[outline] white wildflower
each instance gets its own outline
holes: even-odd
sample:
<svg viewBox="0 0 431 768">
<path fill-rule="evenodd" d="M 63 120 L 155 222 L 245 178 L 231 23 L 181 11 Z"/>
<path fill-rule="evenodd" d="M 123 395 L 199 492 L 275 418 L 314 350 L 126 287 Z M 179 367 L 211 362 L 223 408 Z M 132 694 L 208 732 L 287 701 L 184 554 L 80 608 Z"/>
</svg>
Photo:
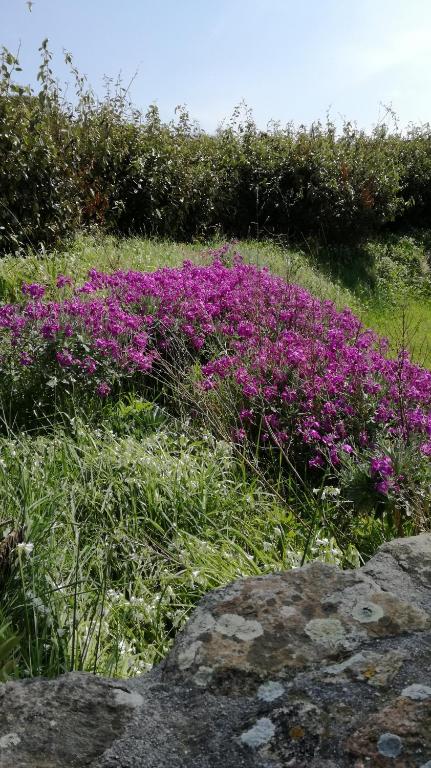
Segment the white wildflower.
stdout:
<svg viewBox="0 0 431 768">
<path fill-rule="evenodd" d="M 121 600 L 122 600 L 123 596 L 122 594 L 112 589 L 108 589 L 106 593 L 107 598 L 113 602 L 117 602 Z"/>
<path fill-rule="evenodd" d="M 29 556 L 31 555 L 34 549 L 34 544 L 31 542 L 22 542 L 17 544 L 16 548 L 18 552 L 19 555 L 23 554 Z"/>
<path fill-rule="evenodd" d="M 132 596 L 130 598 L 130 604 L 135 605 L 141 605 L 141 606 L 146 604 L 146 599 L 142 597 Z"/>
<path fill-rule="evenodd" d="M 338 487 L 332 486 L 325 486 L 325 487 L 322 492 L 321 498 L 323 500 L 328 497 L 332 497 L 332 498 L 336 497 L 340 495 L 340 490 Z"/>
<path fill-rule="evenodd" d="M 123 639 L 119 641 L 118 646 L 118 652 L 122 655 L 126 654 L 128 651 L 128 646 L 127 642 Z"/>
</svg>

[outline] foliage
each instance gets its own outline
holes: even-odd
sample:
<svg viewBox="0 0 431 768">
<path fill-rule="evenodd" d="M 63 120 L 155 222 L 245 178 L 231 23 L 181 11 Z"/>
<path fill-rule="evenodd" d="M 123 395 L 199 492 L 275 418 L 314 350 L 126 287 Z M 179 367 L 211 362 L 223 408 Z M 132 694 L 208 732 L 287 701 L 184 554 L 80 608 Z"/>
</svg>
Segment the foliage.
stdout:
<svg viewBox="0 0 431 768">
<path fill-rule="evenodd" d="M 76 170 L 78 159 L 70 117 L 60 103 L 50 66 L 50 54 L 45 40 L 41 47 L 42 61 L 38 75 L 41 85 L 39 93 L 35 95 L 27 88 L 22 88 L 13 83 L 12 74 L 19 68 L 17 59 L 4 49 L 1 60 L 0 101 L 0 251 L 13 251 L 30 246 L 53 245 L 75 230 L 80 220 L 79 201 L 77 197 Z"/>
<path fill-rule="evenodd" d="M 186 108 L 179 106 L 175 120 L 164 124 L 154 104 L 144 116 L 130 104 L 129 89 L 108 80 L 105 97 L 99 101 L 66 53 L 66 61 L 74 78 L 75 96 L 72 104 L 55 79 L 46 39 L 42 44 L 38 92 L 17 83 L 18 58 L 3 48 L 0 72 L 0 253 L 51 246 L 81 226 L 99 228 L 124 235 L 137 234 L 187 240 L 224 233 L 240 237 L 280 236 L 289 241 L 358 242 L 394 222 L 430 227 L 429 181 L 431 162 L 429 127 L 413 128 L 404 136 L 379 125 L 368 135 L 347 121 L 339 134 L 330 120 L 310 127 L 272 124 L 264 131 L 258 129 L 247 107 L 237 107 L 229 123 L 221 125 L 214 135 L 206 134 L 191 120 Z"/>
<path fill-rule="evenodd" d="M 136 675 L 161 659 L 202 593 L 238 577 L 299 565 L 312 558 L 355 566 L 385 539 L 429 528 L 431 489 L 431 374 L 410 360 L 431 362 L 429 312 L 431 289 L 429 252 L 431 153 L 430 126 L 412 127 L 405 136 L 379 125 L 368 135 L 346 121 L 339 134 L 332 123 L 258 129 L 248 108 L 241 106 L 213 136 L 201 131 L 182 106 L 171 123 L 163 123 L 155 105 L 144 116 L 131 105 L 127 87 L 108 81 L 105 97 L 99 102 L 66 53 L 76 89 L 72 104 L 55 79 L 46 40 L 42 43 L 37 90 L 19 84 L 19 59 L 4 48 L 0 64 L 0 254 L 7 254 L 0 263 L 0 492 L 8 553 L 0 598 L 0 679 L 81 669 L 116 676 Z M 240 245 L 244 258 L 220 242 L 221 233 L 256 238 Z M 189 245 L 140 239 L 117 239 L 132 234 L 189 241 Z M 360 319 L 388 332 L 389 344 L 362 324 Z M 214 244 L 205 254 L 196 237 Z M 412 224 L 422 229 L 398 235 Z"/>
<path fill-rule="evenodd" d="M 6 682 L 9 677 L 15 672 L 15 668 L 14 653 L 19 646 L 20 640 L 11 630 L 10 622 L 2 625 L 0 628 L 0 682 Z"/>
<path fill-rule="evenodd" d="M 431 219 L 431 127 L 429 123 L 422 126 L 411 126 L 404 141 L 400 143 L 398 148 L 401 171 L 400 175 L 403 198 L 406 205 L 403 218 L 404 224 L 416 226 L 429 227 Z"/>
</svg>

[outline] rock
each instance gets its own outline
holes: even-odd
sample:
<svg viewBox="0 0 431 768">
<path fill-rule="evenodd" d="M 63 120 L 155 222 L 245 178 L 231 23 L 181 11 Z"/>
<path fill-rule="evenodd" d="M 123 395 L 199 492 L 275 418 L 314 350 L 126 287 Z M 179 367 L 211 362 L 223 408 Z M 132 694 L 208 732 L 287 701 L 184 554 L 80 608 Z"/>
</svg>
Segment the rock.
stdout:
<svg viewBox="0 0 431 768">
<path fill-rule="evenodd" d="M 364 568 L 348 572 L 317 562 L 288 572 L 241 580 L 205 596 L 164 662 L 148 674 L 130 681 L 109 680 L 75 672 L 50 681 L 41 679 L 8 683 L 0 687 L 0 768 L 203 768 L 372 768 L 376 767 L 419 768 L 431 765 L 431 534 L 386 543 Z"/>
<path fill-rule="evenodd" d="M 163 678 L 178 683 L 192 680 L 196 685 L 208 687 L 212 690 L 229 689 L 237 682 L 243 693 L 246 688 L 253 693 L 258 681 L 279 675 L 291 678 L 294 671 L 314 668 L 319 663 L 348 658 L 357 650 L 373 641 L 431 628 L 430 613 L 387 592 L 362 571 L 340 571 L 335 567 L 316 562 L 299 570 L 239 581 L 204 598 L 164 665 Z"/>
<path fill-rule="evenodd" d="M 107 749 L 114 740 L 121 736 L 134 711 L 143 704 L 143 698 L 139 693 L 123 685 L 122 681 L 108 681 L 88 674 L 70 673 L 53 680 L 35 679 L 22 682 L 10 682 L 0 687 L 0 766 L 53 768 L 59 766 L 90 766 L 93 760 Z"/>
<path fill-rule="evenodd" d="M 431 559 L 430 534 L 423 534 L 415 537 L 400 539 L 384 544 L 373 558 L 361 570 L 372 577 L 383 589 L 401 595 L 405 601 L 414 603 L 421 606 L 429 611 L 431 610 Z"/>
</svg>

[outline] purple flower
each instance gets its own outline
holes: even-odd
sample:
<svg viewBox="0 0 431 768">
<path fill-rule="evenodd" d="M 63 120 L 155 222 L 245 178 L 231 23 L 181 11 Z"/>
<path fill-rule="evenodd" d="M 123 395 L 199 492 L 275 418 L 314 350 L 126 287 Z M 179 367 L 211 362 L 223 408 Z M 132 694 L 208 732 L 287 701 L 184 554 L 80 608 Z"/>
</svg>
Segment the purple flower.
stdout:
<svg viewBox="0 0 431 768">
<path fill-rule="evenodd" d="M 245 429 L 241 428 L 239 428 L 234 430 L 233 435 L 234 441 L 240 443 L 244 442 L 244 441 L 246 437 L 246 433 Z"/>
<path fill-rule="evenodd" d="M 181 375 L 194 365 L 202 371 L 201 389 L 231 392 L 239 415 L 231 429 L 241 430 L 248 424 L 261 425 L 267 443 L 289 442 L 289 455 L 298 466 L 332 470 L 339 467 L 343 453 L 355 459 L 383 441 L 408 439 L 424 456 L 431 456 L 431 372 L 412 363 L 404 350 L 396 360 L 388 357 L 388 345 L 347 309 L 339 312 L 331 301 L 320 301 L 298 285 L 291 285 L 268 271 L 245 263 L 237 256 L 229 258 L 229 243 L 214 251 L 212 263 L 200 266 L 186 261 L 180 269 L 162 268 L 154 272 L 118 271 L 109 274 L 90 268 L 86 281 L 70 296 L 54 302 L 44 299 L 44 286 L 24 283 L 22 293 L 30 299 L 22 304 L 0 305 L 0 333 L 8 342 L 0 364 L 0 374 L 18 361 L 44 364 L 54 356 L 62 367 L 74 366 L 74 374 L 84 386 L 95 371 L 104 370 L 104 376 L 126 383 L 129 378 L 146 378 L 174 365 Z M 397 494 L 394 468 L 390 456 L 375 455 L 370 462 L 370 474 L 376 484 L 387 481 L 390 492 Z M 101 397 L 109 395 L 110 385 L 103 381 L 96 389 Z M 60 274 L 55 282 L 59 288 L 72 284 L 70 278 Z"/>
<path fill-rule="evenodd" d="M 89 375 L 91 376 L 95 372 L 97 368 L 97 364 L 95 360 L 88 356 L 84 358 L 84 359 L 80 364 L 81 368 Z"/>
<path fill-rule="evenodd" d="M 72 365 L 74 361 L 73 356 L 69 350 L 63 350 L 56 353 L 56 358 L 58 363 L 63 367 L 67 367 Z"/>
<path fill-rule="evenodd" d="M 22 288 L 22 293 L 29 296 L 34 299 L 41 298 L 44 296 L 46 290 L 44 286 L 35 283 L 29 284 L 23 283 Z"/>
<path fill-rule="evenodd" d="M 375 484 L 375 489 L 380 493 L 384 495 L 387 495 L 390 489 L 390 485 L 388 481 L 386 480 L 381 480 Z"/>
<path fill-rule="evenodd" d="M 370 467 L 372 474 L 376 475 L 380 475 L 384 479 L 389 477 L 394 474 L 394 469 L 392 463 L 392 459 L 388 456 L 381 457 L 376 457 L 371 460 Z"/>
<path fill-rule="evenodd" d="M 105 398 L 109 395 L 111 391 L 111 387 L 105 382 L 101 382 L 97 387 L 96 392 L 101 398 Z"/>
<path fill-rule="evenodd" d="M 324 466 L 324 461 L 322 456 L 318 454 L 308 461 L 309 466 L 315 468 L 323 468 Z"/>
<path fill-rule="evenodd" d="M 24 366 L 28 366 L 32 364 L 33 363 L 33 359 L 27 352 L 23 351 L 20 356 L 20 364 Z"/>
<path fill-rule="evenodd" d="M 73 281 L 71 277 L 59 274 L 56 280 L 56 284 L 57 288 L 62 288 L 66 286 L 66 285 L 70 285 L 69 286 L 73 284 Z"/>
<path fill-rule="evenodd" d="M 209 378 L 207 378 L 203 380 L 201 384 L 201 388 L 205 391 L 209 391 L 215 389 L 216 385 L 214 381 Z"/>
<path fill-rule="evenodd" d="M 359 432 L 359 444 L 363 447 L 367 446 L 369 442 L 368 434 L 363 430 Z"/>
</svg>

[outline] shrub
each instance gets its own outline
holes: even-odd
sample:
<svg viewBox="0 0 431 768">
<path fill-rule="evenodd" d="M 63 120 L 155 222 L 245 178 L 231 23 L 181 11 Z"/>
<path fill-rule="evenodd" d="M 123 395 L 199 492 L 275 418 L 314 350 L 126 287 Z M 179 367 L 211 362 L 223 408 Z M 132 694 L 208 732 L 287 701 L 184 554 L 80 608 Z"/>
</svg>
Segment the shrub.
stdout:
<svg viewBox="0 0 431 768">
<path fill-rule="evenodd" d="M 78 225 L 97 226 L 119 234 L 142 234 L 188 240 L 221 232 L 238 236 L 274 235 L 292 239 L 317 238 L 321 241 L 359 241 L 396 221 L 426 223 L 429 217 L 429 129 L 412 129 L 406 138 L 381 126 L 368 135 L 346 121 L 340 134 L 331 122 L 298 127 L 271 125 L 264 131 L 258 129 L 249 111 L 236 110 L 230 123 L 209 136 L 192 122 L 186 108 L 180 107 L 173 122 L 163 123 L 156 107 L 151 105 L 145 116 L 133 108 L 121 83 L 110 84 L 104 98 L 99 101 L 74 66 L 70 53 L 65 58 L 75 78 L 76 101 L 71 105 L 53 77 L 50 53 L 45 40 L 41 46 L 40 87 L 39 92 L 15 83 L 15 71 L 19 69 L 18 59 L 4 49 L 0 74 L 0 252 L 52 244 L 74 231 Z"/>
<path fill-rule="evenodd" d="M 400 180 L 403 198 L 406 204 L 404 213 L 399 219 L 399 225 L 419 226 L 428 229 L 431 225 L 431 127 L 428 123 L 422 126 L 412 126 L 404 140 L 399 142 L 398 150 L 401 173 Z"/>
<path fill-rule="evenodd" d="M 45 43 L 41 47 L 43 58 L 39 74 L 42 86 L 36 97 L 29 89 L 24 89 L 11 82 L 12 73 L 18 64 L 17 59 L 7 52 L 3 53 L 0 83 L 0 252 L 13 251 L 34 246 L 55 244 L 67 235 L 75 231 L 80 219 L 80 205 L 77 197 L 76 168 L 78 161 L 70 117 L 59 102 L 49 65 L 50 56 Z"/>
</svg>

